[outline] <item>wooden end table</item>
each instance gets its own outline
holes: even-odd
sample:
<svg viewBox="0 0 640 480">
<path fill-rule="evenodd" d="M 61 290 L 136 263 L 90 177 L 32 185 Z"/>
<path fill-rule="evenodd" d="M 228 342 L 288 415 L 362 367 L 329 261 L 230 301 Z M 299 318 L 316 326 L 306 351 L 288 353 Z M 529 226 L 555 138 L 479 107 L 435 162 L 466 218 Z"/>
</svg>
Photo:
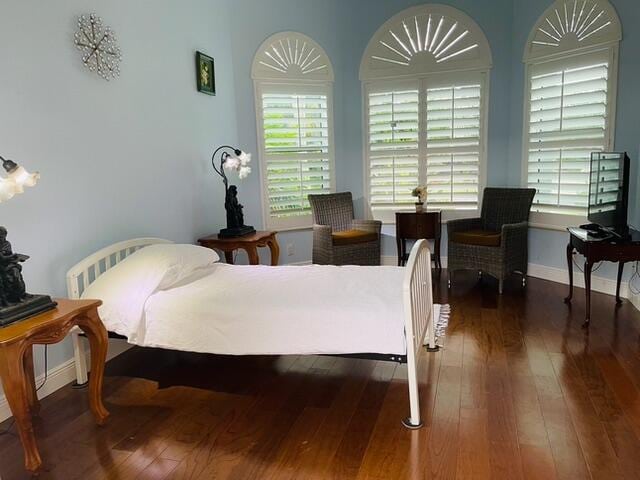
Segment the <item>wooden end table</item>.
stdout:
<svg viewBox="0 0 640 480">
<path fill-rule="evenodd" d="M 13 414 L 25 454 L 25 468 L 31 472 L 37 472 L 42 464 L 34 433 L 31 415 L 39 412 L 39 403 L 36 392 L 33 364 L 33 344 L 53 344 L 62 341 L 73 327 L 78 326 L 86 335 L 91 345 L 91 374 L 89 384 L 89 393 L 90 407 L 98 424 L 103 426 L 109 414 L 103 405 L 101 396 L 105 363 L 108 346 L 107 332 L 97 313 L 97 308 L 102 302 L 98 300 L 77 300 L 57 299 L 57 308 L 7 326 L 0 329 L 0 377 L 8 403 Z"/>
<path fill-rule="evenodd" d="M 216 234 L 201 238 L 197 241 L 201 246 L 213 249 L 217 249 L 224 252 L 226 262 L 229 264 L 234 264 L 233 256 L 233 252 L 238 249 L 243 249 L 247 252 L 250 264 L 255 265 L 259 264 L 259 258 L 257 249 L 260 247 L 269 247 L 271 254 L 271 266 L 277 266 L 279 261 L 279 246 L 276 237 L 277 232 L 269 231 L 258 231 L 252 234 L 240 237 L 230 238 L 221 238 Z"/>
<path fill-rule="evenodd" d="M 440 247 L 441 241 L 441 211 L 430 211 L 428 212 L 396 212 L 395 216 L 396 220 L 396 236 L 398 259 L 398 266 L 405 265 L 409 257 L 406 246 L 406 240 L 430 239 L 434 239 L 434 250 L 433 258 L 437 270 L 441 271 Z"/>
</svg>

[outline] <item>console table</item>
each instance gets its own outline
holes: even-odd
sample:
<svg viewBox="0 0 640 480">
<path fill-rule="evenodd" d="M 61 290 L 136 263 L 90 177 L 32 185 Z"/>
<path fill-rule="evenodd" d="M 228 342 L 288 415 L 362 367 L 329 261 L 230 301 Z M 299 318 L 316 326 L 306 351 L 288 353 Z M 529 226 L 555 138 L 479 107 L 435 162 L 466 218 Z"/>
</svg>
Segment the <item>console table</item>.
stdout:
<svg viewBox="0 0 640 480">
<path fill-rule="evenodd" d="M 226 262 L 229 264 L 234 264 L 233 256 L 233 252 L 238 249 L 243 249 L 247 252 L 250 264 L 255 265 L 259 264 L 258 247 L 269 247 L 271 255 L 271 266 L 277 266 L 279 261 L 279 246 L 276 237 L 276 232 L 272 231 L 258 231 L 252 234 L 239 237 L 226 238 L 221 238 L 216 234 L 201 238 L 197 241 L 201 246 L 213 249 L 217 249 L 224 252 Z"/>
<path fill-rule="evenodd" d="M 396 220 L 396 237 L 399 266 L 405 265 L 409 256 L 406 246 L 406 240 L 430 239 L 434 240 L 434 253 L 433 257 L 437 270 L 441 270 L 440 248 L 441 230 L 441 211 L 431 211 L 429 212 L 396 212 L 395 216 Z"/>
<path fill-rule="evenodd" d="M 630 230 L 630 238 L 625 240 L 615 237 L 602 239 L 590 237 L 585 230 L 578 228 L 568 228 L 570 238 L 566 252 L 569 276 L 569 294 L 565 299 L 565 303 L 570 303 L 573 295 L 573 254 L 574 250 L 581 254 L 585 257 L 584 270 L 586 305 L 586 316 L 584 326 L 588 326 L 590 321 L 591 279 L 592 268 L 595 263 L 602 261 L 618 262 L 618 269 L 616 291 L 616 303 L 621 304 L 620 288 L 625 262 L 631 262 L 640 261 L 640 231 Z"/>
</svg>

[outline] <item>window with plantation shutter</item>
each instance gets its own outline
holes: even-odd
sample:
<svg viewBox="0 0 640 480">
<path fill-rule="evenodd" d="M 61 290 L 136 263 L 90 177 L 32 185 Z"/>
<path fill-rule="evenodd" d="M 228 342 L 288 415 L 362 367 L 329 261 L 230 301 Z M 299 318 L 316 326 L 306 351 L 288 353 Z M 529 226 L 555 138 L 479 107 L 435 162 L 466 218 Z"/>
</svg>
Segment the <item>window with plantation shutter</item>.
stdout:
<svg viewBox="0 0 640 480">
<path fill-rule="evenodd" d="M 606 150 L 607 144 L 607 109 L 608 63 L 595 63 L 579 67 L 555 71 L 531 77 L 528 155 L 528 185 L 537 189 L 534 205 L 534 211 L 565 214 L 585 215 L 588 202 L 590 161 L 591 152 Z"/>
<path fill-rule="evenodd" d="M 419 95 L 417 89 L 400 89 L 377 93 L 372 93 L 369 97 L 369 117 L 370 201 L 373 207 L 380 207 L 414 203 L 411 191 L 419 183 L 419 157 L 418 153 L 419 135 Z"/>
<path fill-rule="evenodd" d="M 558 0 L 547 9 L 531 32 L 523 60 L 527 64 L 526 105 L 523 146 L 524 154 L 523 180 L 526 185 L 537 190 L 532 209 L 532 222 L 559 226 L 575 223 L 586 216 L 589 191 L 591 153 L 613 149 L 613 121 L 615 113 L 615 93 L 618 47 L 621 36 L 620 22 L 612 6 L 605 0 Z M 564 221 L 560 215 L 569 217 Z"/>
<path fill-rule="evenodd" d="M 307 196 L 311 194 L 331 192 L 332 177 L 329 151 L 328 117 L 327 96 L 323 94 L 304 94 L 262 93 L 262 109 L 266 171 L 266 184 L 270 218 L 283 219 L 310 215 L 310 208 Z"/>
<path fill-rule="evenodd" d="M 481 154 L 481 84 L 468 84 L 426 89 L 426 181 L 429 204 L 448 209 L 477 209 L 479 192 L 479 170 Z"/>
<path fill-rule="evenodd" d="M 369 206 L 374 217 L 386 221 L 392 221 L 395 210 L 412 208 L 417 199 L 410 194 L 415 187 L 426 186 L 427 193 L 426 204 L 428 209 L 445 210 L 445 218 L 468 215 L 479 208 L 479 193 L 483 184 L 486 161 L 486 112 L 489 70 L 492 62 L 489 45 L 483 32 L 472 19 L 455 8 L 442 5 L 423 5 L 400 12 L 383 25 L 369 43 L 361 64 L 360 75 L 365 87 L 366 181 Z"/>
<path fill-rule="evenodd" d="M 259 49 L 254 60 L 252 73 L 255 84 L 258 139 L 260 152 L 264 217 L 267 228 L 287 229 L 303 228 L 312 226 L 311 212 L 307 196 L 311 194 L 333 192 L 335 183 L 333 170 L 334 162 L 332 96 L 333 80 L 333 71 L 328 58 L 320 46 L 307 36 L 294 32 L 284 32 L 268 38 Z"/>
</svg>

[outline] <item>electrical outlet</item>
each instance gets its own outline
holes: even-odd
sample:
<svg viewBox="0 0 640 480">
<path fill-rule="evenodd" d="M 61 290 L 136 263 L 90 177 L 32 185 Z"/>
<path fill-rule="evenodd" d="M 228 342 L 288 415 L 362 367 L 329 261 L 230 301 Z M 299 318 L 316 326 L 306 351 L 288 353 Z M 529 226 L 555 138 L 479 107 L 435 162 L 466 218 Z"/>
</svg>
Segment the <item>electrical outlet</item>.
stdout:
<svg viewBox="0 0 640 480">
<path fill-rule="evenodd" d="M 292 243 L 288 243 L 286 246 L 287 255 L 290 256 L 294 256 L 295 254 L 295 245 Z"/>
</svg>

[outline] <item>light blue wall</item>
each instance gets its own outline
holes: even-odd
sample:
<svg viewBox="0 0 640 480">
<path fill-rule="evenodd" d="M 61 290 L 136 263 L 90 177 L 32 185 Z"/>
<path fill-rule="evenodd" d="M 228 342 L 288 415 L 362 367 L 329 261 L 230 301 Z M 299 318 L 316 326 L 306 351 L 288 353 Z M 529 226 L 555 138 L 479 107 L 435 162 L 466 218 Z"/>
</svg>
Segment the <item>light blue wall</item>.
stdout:
<svg viewBox="0 0 640 480">
<path fill-rule="evenodd" d="M 107 2 L 80 0 L 45 2 L 34 0 L 2 0 L 0 8 L 0 154 L 23 164 L 28 170 L 40 170 L 42 177 L 38 185 L 0 205 L 1 224 L 7 226 L 15 251 L 32 256 L 24 266 L 24 274 L 29 291 L 66 296 L 65 275 L 68 268 L 87 255 L 111 243 L 136 236 L 158 236 L 191 243 L 198 235 L 220 229 L 223 216 L 221 184 L 211 175 L 207 157 L 215 145 L 236 140 L 234 86 L 230 43 L 232 39 L 226 0 L 192 0 L 185 3 L 168 0 L 114 0 Z M 123 52 L 122 76 L 108 83 L 84 69 L 72 40 L 78 16 L 96 10 L 115 31 Z M 196 92 L 194 50 L 200 49 L 216 57 L 218 96 L 212 97 Z M 72 356 L 69 343 L 50 349 L 50 366 L 58 365 Z"/>
</svg>

